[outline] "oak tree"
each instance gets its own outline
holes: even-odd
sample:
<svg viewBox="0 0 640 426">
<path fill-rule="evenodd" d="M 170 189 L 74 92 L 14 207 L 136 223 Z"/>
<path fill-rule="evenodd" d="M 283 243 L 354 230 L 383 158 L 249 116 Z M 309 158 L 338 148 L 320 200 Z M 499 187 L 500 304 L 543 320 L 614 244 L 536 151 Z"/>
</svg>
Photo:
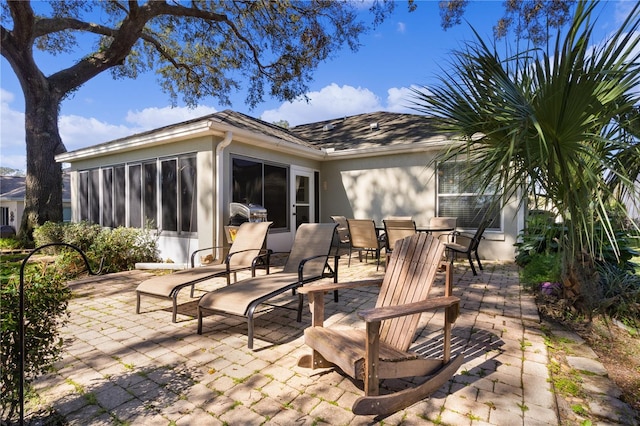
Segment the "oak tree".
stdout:
<svg viewBox="0 0 640 426">
<path fill-rule="evenodd" d="M 314 70 L 318 64 L 345 46 L 355 50 L 359 45 L 358 38 L 369 27 L 359 18 L 357 5 L 349 2 L 327 1 L 244 1 L 240 0 L 146 1 L 88 1 L 60 0 L 43 3 L 19 0 L 2 2 L 1 51 L 18 78 L 25 100 L 25 119 L 27 168 L 25 210 L 20 230 L 21 235 L 29 237 L 35 225 L 62 219 L 62 170 L 53 157 L 66 150 L 58 130 L 59 113 L 63 100 L 95 76 L 108 71 L 116 78 L 133 78 L 152 70 L 159 76 L 160 85 L 175 104 L 180 97 L 191 107 L 204 97 L 215 97 L 223 104 L 230 105 L 230 93 L 240 88 L 246 89 L 248 106 L 256 106 L 266 95 L 281 100 L 291 100 L 306 92 Z M 63 53 L 79 55 L 71 65 L 46 76 L 33 54 L 36 49 L 54 55 Z M 372 22 L 380 23 L 395 6 L 393 1 L 381 0 L 370 3 Z M 87 39 L 94 40 L 93 51 L 79 51 L 85 44 Z"/>
</svg>

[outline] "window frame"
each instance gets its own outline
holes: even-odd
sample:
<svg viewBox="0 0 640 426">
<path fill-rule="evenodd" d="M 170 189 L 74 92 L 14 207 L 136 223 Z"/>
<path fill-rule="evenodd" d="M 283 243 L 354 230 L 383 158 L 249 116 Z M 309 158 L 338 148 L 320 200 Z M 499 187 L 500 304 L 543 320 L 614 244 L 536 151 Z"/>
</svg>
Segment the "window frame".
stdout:
<svg viewBox="0 0 640 426">
<path fill-rule="evenodd" d="M 463 229 L 477 229 L 481 221 L 487 213 L 487 207 L 491 201 L 486 201 L 482 202 L 481 198 L 496 198 L 494 194 L 485 192 L 473 191 L 473 188 L 463 187 L 464 183 L 458 180 L 451 183 L 451 187 L 457 187 L 457 192 L 446 192 L 442 191 L 442 180 L 446 178 L 444 165 L 457 176 L 462 176 L 460 167 L 464 167 L 464 161 L 458 160 L 451 160 L 436 163 L 436 215 L 446 217 L 457 217 L 457 227 Z M 459 200 L 464 198 L 468 199 L 461 205 L 467 206 L 472 205 L 478 206 L 475 213 L 465 215 L 458 213 L 462 209 L 454 207 L 444 210 L 445 200 Z M 502 220 L 503 212 L 501 208 L 496 213 L 492 214 L 493 221 L 487 229 L 487 231 L 502 231 Z"/>
<path fill-rule="evenodd" d="M 107 227 L 127 226 L 134 228 L 144 228 L 148 226 L 152 229 L 167 235 L 192 236 L 197 235 L 197 208 L 193 208 L 193 203 L 197 202 L 197 153 L 187 153 L 176 155 L 117 164 L 82 170 L 78 170 L 77 199 L 77 216 L 79 220 L 84 220 Z M 163 195 L 167 190 L 162 183 L 164 162 L 173 162 L 174 167 L 175 185 L 168 191 L 175 192 L 175 200 L 176 230 L 163 229 L 163 213 L 167 214 L 163 202 Z M 193 178 L 185 193 L 182 182 L 181 164 L 185 164 L 192 170 L 188 176 Z M 191 218 L 182 218 L 184 208 L 188 203 L 192 209 L 187 213 Z M 120 184 L 124 185 L 124 191 L 117 191 Z M 190 230 L 182 230 L 186 225 Z M 140 216 L 134 219 L 131 214 Z M 93 181 L 97 175 L 97 182 Z M 190 196 L 190 200 L 183 199 Z M 108 202 L 109 206 L 104 205 Z"/>
</svg>

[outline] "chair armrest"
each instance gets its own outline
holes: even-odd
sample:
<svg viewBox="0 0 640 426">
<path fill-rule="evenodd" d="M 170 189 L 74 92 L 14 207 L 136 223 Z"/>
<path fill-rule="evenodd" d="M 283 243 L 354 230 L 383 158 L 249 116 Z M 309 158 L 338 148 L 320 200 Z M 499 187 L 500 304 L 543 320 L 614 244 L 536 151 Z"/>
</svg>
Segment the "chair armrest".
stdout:
<svg viewBox="0 0 640 426">
<path fill-rule="evenodd" d="M 196 250 L 192 252 L 190 259 L 191 263 L 191 267 L 194 268 L 195 266 L 195 260 L 196 254 L 203 251 L 212 250 L 219 248 L 225 248 L 222 246 L 215 246 L 211 247 L 208 247 Z M 214 260 L 216 260 L 215 257 Z"/>
<path fill-rule="evenodd" d="M 251 270 L 252 272 L 252 276 L 255 276 L 255 272 L 258 267 L 264 267 L 268 275 L 270 271 L 270 257 L 273 250 L 267 249 L 265 250 L 261 250 L 261 253 L 252 260 Z M 263 263 L 260 266 L 258 263 L 261 259 Z"/>
<path fill-rule="evenodd" d="M 245 250 L 241 250 L 230 253 L 226 256 L 225 261 L 226 264 L 229 265 L 232 256 L 236 254 L 238 254 L 250 251 L 255 251 L 258 249 L 247 249 Z M 263 249 L 259 249 L 259 254 L 255 257 L 260 257 L 265 255 L 267 254 Z"/>
<path fill-rule="evenodd" d="M 307 262 L 315 259 L 322 258 L 327 258 L 325 261 L 325 265 L 323 267 L 323 272 L 321 275 L 321 277 L 324 273 L 324 269 L 326 268 L 326 264 L 328 259 L 327 255 L 315 255 L 317 256 L 312 256 L 301 260 L 298 266 L 298 278 L 300 283 L 305 282 L 304 275 L 304 268 Z"/>
<path fill-rule="evenodd" d="M 351 282 L 337 283 L 328 283 L 312 284 L 308 286 L 301 287 L 297 289 L 297 292 L 303 294 L 312 294 L 318 292 L 326 292 L 343 289 L 354 288 L 368 286 L 380 286 L 382 283 L 382 279 L 372 279 L 368 280 L 356 281 Z"/>
<path fill-rule="evenodd" d="M 367 322 L 375 322 L 424 312 L 441 308 L 447 308 L 460 303 L 460 298 L 453 296 L 445 296 L 432 298 L 419 302 L 401 305 L 375 308 L 359 311 L 358 314 L 360 318 Z"/>
</svg>

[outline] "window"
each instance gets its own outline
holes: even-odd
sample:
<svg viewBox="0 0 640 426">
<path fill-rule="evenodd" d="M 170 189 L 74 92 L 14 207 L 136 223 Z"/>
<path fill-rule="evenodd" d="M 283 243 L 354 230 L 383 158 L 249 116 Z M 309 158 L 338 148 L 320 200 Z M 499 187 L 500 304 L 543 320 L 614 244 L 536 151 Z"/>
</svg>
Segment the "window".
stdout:
<svg viewBox="0 0 640 426">
<path fill-rule="evenodd" d="M 129 183 L 128 188 L 129 212 L 129 227 L 141 228 L 143 223 L 142 218 L 142 190 L 141 181 L 142 183 L 141 165 L 130 165 L 128 168 Z"/>
<path fill-rule="evenodd" d="M 80 213 L 80 219 L 94 223 L 100 223 L 100 171 L 96 168 L 95 170 L 83 171 L 79 173 L 79 190 L 78 197 Z"/>
<path fill-rule="evenodd" d="M 153 228 L 157 228 L 158 223 L 157 212 L 157 182 L 158 178 L 157 173 L 157 166 L 156 161 L 152 163 L 145 163 L 143 166 L 143 192 L 142 197 L 143 203 L 144 223 L 147 224 Z"/>
<path fill-rule="evenodd" d="M 162 221 L 161 225 L 163 230 L 172 231 L 177 231 L 177 218 L 178 214 L 177 207 L 177 202 L 178 180 L 176 172 L 177 164 L 177 160 L 173 159 L 169 160 L 165 160 L 161 162 L 161 195 L 162 199 L 161 203 L 162 209 Z"/>
<path fill-rule="evenodd" d="M 9 208 L 7 207 L 0 207 L 0 225 L 5 226 L 5 225 L 9 225 Z"/>
<path fill-rule="evenodd" d="M 447 217 L 457 217 L 457 226 L 463 228 L 477 228 L 482 220 L 489 214 L 489 207 L 495 196 L 481 193 L 478 185 L 463 182 L 464 170 L 463 172 L 464 163 L 460 162 L 447 162 L 438 164 L 438 216 Z M 500 229 L 501 224 L 499 211 L 489 215 L 494 219 L 490 229 Z"/>
<path fill-rule="evenodd" d="M 183 157 L 179 159 L 180 174 L 179 172 L 180 194 L 180 230 L 183 232 L 197 232 L 197 209 L 196 200 L 197 176 L 196 157 Z"/>
<path fill-rule="evenodd" d="M 113 168 L 104 168 L 102 171 L 102 217 L 101 224 L 106 227 L 113 227 L 113 190 L 114 192 L 113 183 Z"/>
<path fill-rule="evenodd" d="M 126 201 L 125 194 L 126 182 L 125 165 L 114 167 L 114 191 L 113 216 L 114 226 L 126 226 Z"/>
<path fill-rule="evenodd" d="M 197 180 L 196 159 L 194 155 L 187 155 L 139 163 L 134 163 L 79 172 L 78 198 L 79 218 L 108 227 L 127 226 L 140 228 L 149 224 L 163 231 L 178 232 L 197 232 L 197 210 L 194 204 L 197 200 Z"/>
<path fill-rule="evenodd" d="M 288 170 L 286 166 L 273 164 L 242 158 L 232 158 L 232 180 L 233 184 L 232 197 L 233 202 L 260 204 L 267 210 L 267 219 L 273 222 L 273 229 L 289 229 L 289 223 Z"/>
</svg>

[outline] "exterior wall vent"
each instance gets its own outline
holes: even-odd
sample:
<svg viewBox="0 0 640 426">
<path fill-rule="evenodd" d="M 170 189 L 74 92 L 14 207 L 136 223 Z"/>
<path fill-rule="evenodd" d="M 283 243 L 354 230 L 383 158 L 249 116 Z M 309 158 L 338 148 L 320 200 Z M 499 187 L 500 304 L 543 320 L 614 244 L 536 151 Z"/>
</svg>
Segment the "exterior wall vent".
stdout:
<svg viewBox="0 0 640 426">
<path fill-rule="evenodd" d="M 375 123 L 371 123 L 370 126 L 369 125 L 371 131 L 376 130 L 380 129 L 379 128 L 379 126 L 377 122 L 373 122 Z"/>
</svg>

